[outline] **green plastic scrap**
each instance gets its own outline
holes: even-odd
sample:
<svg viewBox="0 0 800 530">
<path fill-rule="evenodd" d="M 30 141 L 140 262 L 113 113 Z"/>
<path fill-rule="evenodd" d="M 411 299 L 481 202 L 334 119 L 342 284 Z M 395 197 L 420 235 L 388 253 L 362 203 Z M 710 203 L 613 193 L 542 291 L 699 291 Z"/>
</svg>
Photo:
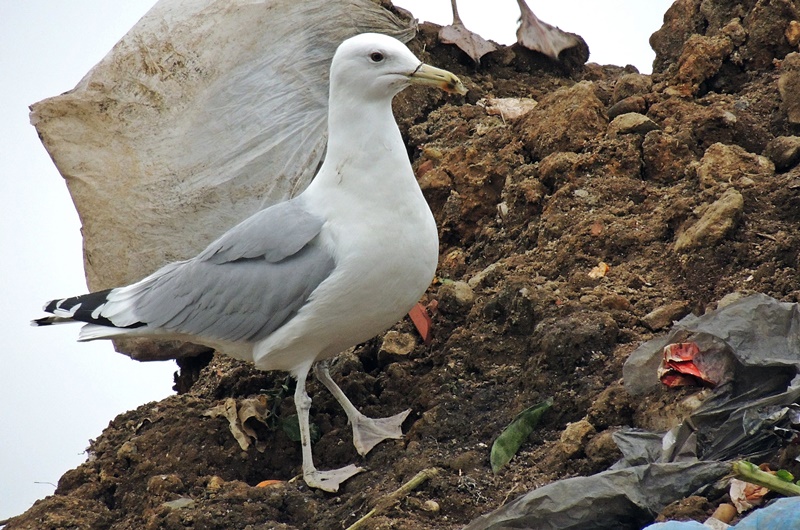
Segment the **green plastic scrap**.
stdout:
<svg viewBox="0 0 800 530">
<path fill-rule="evenodd" d="M 553 402 L 552 397 L 544 401 L 520 412 L 512 422 L 504 429 L 492 445 L 490 460 L 492 471 L 496 473 L 507 464 L 516 453 L 538 424 L 544 412 L 552 406 Z"/>
</svg>

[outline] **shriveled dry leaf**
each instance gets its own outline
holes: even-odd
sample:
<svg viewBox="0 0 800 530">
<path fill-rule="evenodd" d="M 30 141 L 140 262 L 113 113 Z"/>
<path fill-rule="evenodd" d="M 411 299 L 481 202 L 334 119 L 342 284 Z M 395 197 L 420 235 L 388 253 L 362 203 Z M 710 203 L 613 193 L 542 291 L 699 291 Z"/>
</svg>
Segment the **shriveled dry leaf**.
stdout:
<svg viewBox="0 0 800 530">
<path fill-rule="evenodd" d="M 488 114 L 493 115 L 499 115 L 505 120 L 511 120 L 516 119 L 526 114 L 535 108 L 539 104 L 534 98 L 498 98 L 488 97 L 478 101 L 478 105 L 483 106 Z"/>
<path fill-rule="evenodd" d="M 264 452 L 266 445 L 258 440 L 257 432 L 247 424 L 248 420 L 254 420 L 266 425 L 267 407 L 267 400 L 265 396 L 258 397 L 242 400 L 238 406 L 236 400 L 232 398 L 228 398 L 222 403 L 206 411 L 202 416 L 213 417 L 224 417 L 228 420 L 230 430 L 242 450 L 246 451 L 254 441 L 259 452 Z"/>
<path fill-rule="evenodd" d="M 489 53 L 498 49 L 497 45 L 484 39 L 479 35 L 467 29 L 459 17 L 456 5 L 456 0 L 451 0 L 453 12 L 453 22 L 451 25 L 442 27 L 439 32 L 439 40 L 444 43 L 450 44 L 454 44 L 471 57 L 476 63 L 480 63 L 480 58 Z"/>
<path fill-rule="evenodd" d="M 247 422 L 250 420 L 260 423 L 267 427 L 266 419 L 268 415 L 267 400 L 266 396 L 263 395 L 252 398 L 245 399 L 240 401 L 238 409 L 238 417 L 241 430 L 245 433 L 255 442 L 257 451 L 264 453 L 266 447 L 265 442 L 259 440 L 256 430 Z"/>
<path fill-rule="evenodd" d="M 517 31 L 517 43 L 531 50 L 537 51 L 550 57 L 558 61 L 559 54 L 564 50 L 579 45 L 581 41 L 578 37 L 542 21 L 535 16 L 524 0 L 518 0 L 521 13 L 520 26 Z"/>
</svg>

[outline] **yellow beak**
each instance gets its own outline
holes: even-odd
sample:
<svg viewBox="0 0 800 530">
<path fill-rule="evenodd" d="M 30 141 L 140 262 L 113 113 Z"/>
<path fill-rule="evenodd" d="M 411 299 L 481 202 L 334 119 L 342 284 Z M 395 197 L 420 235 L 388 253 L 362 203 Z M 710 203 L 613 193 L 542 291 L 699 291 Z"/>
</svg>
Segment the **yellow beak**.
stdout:
<svg viewBox="0 0 800 530">
<path fill-rule="evenodd" d="M 414 84 L 433 86 L 449 93 L 456 93 L 462 95 L 466 94 L 467 90 L 459 78 L 452 73 L 448 71 L 431 66 L 421 62 L 419 67 L 409 76 L 409 81 Z"/>
</svg>

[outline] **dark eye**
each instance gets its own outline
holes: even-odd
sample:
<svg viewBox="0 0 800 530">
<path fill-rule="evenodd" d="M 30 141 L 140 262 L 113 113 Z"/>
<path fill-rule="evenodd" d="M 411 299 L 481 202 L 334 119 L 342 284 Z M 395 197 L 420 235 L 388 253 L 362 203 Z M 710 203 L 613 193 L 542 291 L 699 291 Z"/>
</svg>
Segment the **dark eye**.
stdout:
<svg viewBox="0 0 800 530">
<path fill-rule="evenodd" d="M 384 60 L 384 55 L 380 52 L 372 52 L 370 55 L 370 59 L 374 62 L 380 62 Z"/>
</svg>

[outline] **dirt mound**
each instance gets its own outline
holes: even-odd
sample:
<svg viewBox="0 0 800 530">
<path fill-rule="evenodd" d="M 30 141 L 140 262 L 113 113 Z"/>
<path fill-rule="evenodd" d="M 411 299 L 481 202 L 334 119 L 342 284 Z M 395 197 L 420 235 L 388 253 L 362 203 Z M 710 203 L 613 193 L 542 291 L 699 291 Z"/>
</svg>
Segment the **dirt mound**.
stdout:
<svg viewBox="0 0 800 530">
<path fill-rule="evenodd" d="M 427 90 L 406 90 L 394 103 L 421 184 L 437 219 L 441 237 L 439 280 L 428 292 L 427 302 L 437 301 L 433 343 L 401 355 L 383 347 L 381 336 L 343 355 L 332 371 L 344 390 L 369 416 L 388 416 L 410 407 L 403 440 L 382 443 L 360 463 L 369 470 L 353 478 L 336 495 L 308 489 L 301 480 L 255 488 L 264 479 L 288 480 L 300 473 L 300 448 L 282 428 L 293 413 L 290 383 L 281 373 L 262 373 L 224 357 L 184 368 L 179 385 L 186 392 L 118 416 L 91 446 L 87 462 L 62 476 L 57 491 L 8 524 L 7 529 L 106 528 L 117 529 L 346 528 L 422 468 L 439 467 L 440 473 L 370 524 L 368 528 L 456 529 L 526 490 L 560 478 L 601 472 L 619 456 L 609 434 L 624 425 L 660 430 L 679 422 L 680 401 L 692 390 L 670 391 L 634 401 L 621 387 L 622 363 L 635 347 L 689 312 L 702 313 L 731 291 L 758 291 L 785 301 L 800 301 L 800 137 L 800 74 L 798 1 L 677 1 L 667 13 L 664 27 L 651 38 L 657 54 L 655 75 L 642 75 L 632 69 L 594 64 L 566 68 L 518 47 L 503 48 L 485 57 L 477 70 L 457 48 L 436 42 L 436 27 L 425 25 L 411 46 L 426 62 L 450 69 L 463 78 L 471 92 L 461 102 Z M 309 383 L 313 420 L 321 435 L 313 450 L 322 469 L 358 462 L 344 414 L 319 384 Z M 272 416 L 255 429 L 268 450 L 240 449 L 225 420 L 202 415 L 226 398 L 242 399 L 266 393 Z M 522 410 L 550 396 L 555 404 L 507 468 L 492 475 L 488 449 L 499 432 Z M 499 110 L 497 98 L 534 98 L 539 105 L 518 118 Z M 412 324 L 404 320 L 392 331 L 414 336 Z"/>
</svg>

